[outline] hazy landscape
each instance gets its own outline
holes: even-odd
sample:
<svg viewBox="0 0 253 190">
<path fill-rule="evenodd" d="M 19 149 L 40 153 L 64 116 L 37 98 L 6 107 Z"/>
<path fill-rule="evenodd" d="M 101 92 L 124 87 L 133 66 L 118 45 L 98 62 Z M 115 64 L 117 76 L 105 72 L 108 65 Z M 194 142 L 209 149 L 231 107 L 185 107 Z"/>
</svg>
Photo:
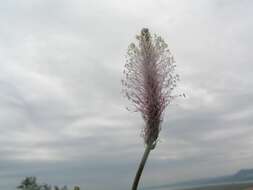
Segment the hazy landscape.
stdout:
<svg viewBox="0 0 253 190">
<path fill-rule="evenodd" d="M 230 189 L 235 190 L 244 190 L 248 188 L 253 188 L 253 169 L 244 169 L 240 170 L 234 174 L 229 175 L 225 176 L 216 177 L 201 179 L 188 181 L 179 183 L 163 185 L 158 186 L 154 187 L 143 188 L 143 190 L 160 190 L 158 189 L 165 190 L 187 190 L 185 189 L 194 190 L 205 190 L 203 189 L 212 190 L 222 190 L 222 189 L 226 190 Z"/>
<path fill-rule="evenodd" d="M 252 190 L 253 184 L 253 183 L 249 184 L 237 184 L 225 185 L 209 186 L 205 186 L 197 188 L 192 188 L 182 189 L 185 190 Z"/>
</svg>

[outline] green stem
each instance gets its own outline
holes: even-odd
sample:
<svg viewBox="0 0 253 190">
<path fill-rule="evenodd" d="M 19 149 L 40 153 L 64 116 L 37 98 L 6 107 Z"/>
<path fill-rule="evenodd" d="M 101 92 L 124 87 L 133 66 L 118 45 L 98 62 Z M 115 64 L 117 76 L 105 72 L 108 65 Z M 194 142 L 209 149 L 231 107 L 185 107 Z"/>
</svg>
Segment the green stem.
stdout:
<svg viewBox="0 0 253 190">
<path fill-rule="evenodd" d="M 142 159 L 139 165 L 139 167 L 137 171 L 136 175 L 134 179 L 133 185 L 132 186 L 132 190 L 137 190 L 138 185 L 140 178 L 142 174 L 142 172 L 144 168 L 146 162 L 150 152 L 152 149 L 153 148 L 149 145 L 147 145 L 145 149 L 145 151 L 143 155 Z"/>
</svg>

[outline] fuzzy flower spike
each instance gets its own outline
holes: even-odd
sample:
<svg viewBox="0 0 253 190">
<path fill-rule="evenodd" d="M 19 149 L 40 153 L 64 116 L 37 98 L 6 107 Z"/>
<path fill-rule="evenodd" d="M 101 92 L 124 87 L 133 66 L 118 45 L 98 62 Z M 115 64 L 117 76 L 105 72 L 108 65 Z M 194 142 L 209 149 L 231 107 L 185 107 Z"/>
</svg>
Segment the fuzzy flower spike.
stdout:
<svg viewBox="0 0 253 190">
<path fill-rule="evenodd" d="M 123 93 L 133 104 L 135 110 L 140 112 L 145 122 L 145 126 L 143 130 L 143 135 L 146 146 L 147 145 L 154 149 L 156 145 L 159 134 L 164 111 L 166 107 L 172 100 L 176 96 L 172 96 L 172 90 L 176 87 L 176 83 L 179 79 L 179 75 L 174 74 L 175 66 L 175 62 L 167 45 L 161 37 L 156 35 L 151 35 L 147 28 L 142 28 L 140 35 L 137 35 L 138 45 L 131 43 L 127 52 L 127 59 L 123 73 L 124 73 L 124 78 L 122 81 L 123 89 Z"/>
<path fill-rule="evenodd" d="M 142 28 L 140 35 L 137 35 L 138 45 L 131 43 L 127 52 L 127 61 L 123 72 L 124 76 L 122 80 L 123 89 L 123 93 L 132 103 L 135 109 L 135 111 L 140 112 L 145 122 L 145 126 L 143 130 L 143 136 L 146 147 L 132 186 L 132 190 L 136 190 L 143 170 L 149 154 L 156 146 L 162 120 L 164 111 L 167 106 L 174 98 L 172 92 L 176 86 L 177 81 L 179 80 L 179 76 L 174 73 L 175 67 L 175 62 L 169 50 L 167 45 L 161 37 L 156 35 L 151 35 L 147 28 Z"/>
</svg>

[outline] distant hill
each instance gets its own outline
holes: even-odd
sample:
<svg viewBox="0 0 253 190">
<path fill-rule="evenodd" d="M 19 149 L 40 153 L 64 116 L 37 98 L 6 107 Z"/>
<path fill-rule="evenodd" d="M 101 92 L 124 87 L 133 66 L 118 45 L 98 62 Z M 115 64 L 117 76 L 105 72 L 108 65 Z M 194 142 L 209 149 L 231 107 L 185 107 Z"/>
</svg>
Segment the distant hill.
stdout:
<svg viewBox="0 0 253 190">
<path fill-rule="evenodd" d="M 152 190 L 168 188 L 178 189 L 188 187 L 200 186 L 216 184 L 226 184 L 242 182 L 242 183 L 248 181 L 253 181 L 253 169 L 241 169 L 236 173 L 232 175 L 230 175 L 215 177 L 210 178 L 193 180 L 189 181 L 171 184 L 166 184 L 158 186 L 148 187 L 142 189 L 144 190 Z"/>
<path fill-rule="evenodd" d="M 239 171 L 233 176 L 235 179 L 248 180 L 252 180 L 253 178 L 253 169 L 243 169 Z"/>
</svg>

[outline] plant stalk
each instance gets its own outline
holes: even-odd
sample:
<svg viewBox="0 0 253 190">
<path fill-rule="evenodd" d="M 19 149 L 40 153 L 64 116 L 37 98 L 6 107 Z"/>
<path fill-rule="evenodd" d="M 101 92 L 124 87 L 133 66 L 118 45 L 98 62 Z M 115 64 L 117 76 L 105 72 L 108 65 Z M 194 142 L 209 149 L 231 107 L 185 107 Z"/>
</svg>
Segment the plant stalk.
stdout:
<svg viewBox="0 0 253 190">
<path fill-rule="evenodd" d="M 141 163 L 140 161 L 139 167 L 137 171 L 136 175 L 133 182 L 132 189 L 133 190 L 137 190 L 138 185 L 140 178 L 142 174 L 142 172 L 144 168 L 146 162 L 150 152 L 152 149 L 153 148 L 149 145 L 147 145 L 145 149 L 145 151 L 142 158 Z"/>
</svg>

